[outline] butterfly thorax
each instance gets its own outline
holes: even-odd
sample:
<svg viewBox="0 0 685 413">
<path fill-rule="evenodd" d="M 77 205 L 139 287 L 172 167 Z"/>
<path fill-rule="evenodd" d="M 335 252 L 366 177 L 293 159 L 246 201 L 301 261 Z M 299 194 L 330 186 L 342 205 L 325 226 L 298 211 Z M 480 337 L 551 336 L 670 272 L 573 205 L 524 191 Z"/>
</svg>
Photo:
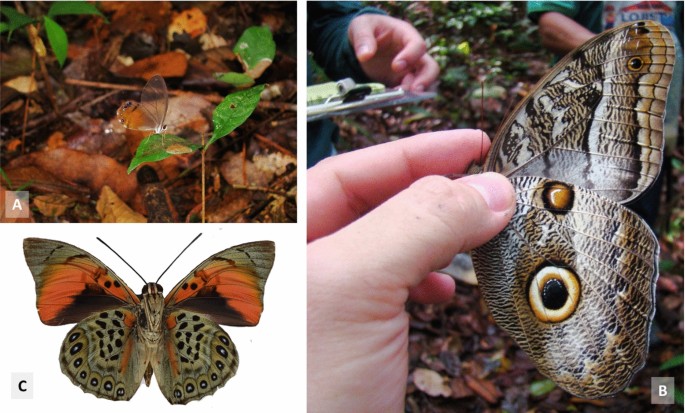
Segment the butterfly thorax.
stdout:
<svg viewBox="0 0 685 413">
<path fill-rule="evenodd" d="M 164 299 L 162 286 L 155 283 L 149 283 L 144 286 L 141 301 L 141 310 L 138 318 L 137 329 L 139 335 L 148 346 L 156 347 L 162 338 L 163 334 L 162 327 L 162 319 L 164 307 Z"/>
</svg>

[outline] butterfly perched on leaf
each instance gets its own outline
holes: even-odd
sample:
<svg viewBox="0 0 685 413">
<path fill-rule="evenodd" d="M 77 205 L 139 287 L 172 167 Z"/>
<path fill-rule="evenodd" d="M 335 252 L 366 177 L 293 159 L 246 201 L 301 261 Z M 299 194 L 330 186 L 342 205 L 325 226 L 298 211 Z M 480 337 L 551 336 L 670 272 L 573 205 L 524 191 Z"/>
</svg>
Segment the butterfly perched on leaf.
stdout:
<svg viewBox="0 0 685 413">
<path fill-rule="evenodd" d="M 110 269 L 88 252 L 64 242 L 28 237 L 24 242 L 24 256 L 36 284 L 37 306 L 40 319 L 45 325 L 59 325 L 77 323 L 67 334 L 60 350 L 60 365 L 63 373 L 85 392 L 110 400 L 130 400 L 144 379 L 148 387 L 153 373 L 164 396 L 173 404 L 185 404 L 212 394 L 234 376 L 238 367 L 238 353 L 228 335 L 219 325 L 256 326 L 263 310 L 264 287 L 274 262 L 275 247 L 272 241 L 260 241 L 238 245 L 214 254 L 201 263 L 177 284 L 165 298 L 162 293 L 162 286 L 156 283 L 147 283 L 138 296 Z"/>
</svg>

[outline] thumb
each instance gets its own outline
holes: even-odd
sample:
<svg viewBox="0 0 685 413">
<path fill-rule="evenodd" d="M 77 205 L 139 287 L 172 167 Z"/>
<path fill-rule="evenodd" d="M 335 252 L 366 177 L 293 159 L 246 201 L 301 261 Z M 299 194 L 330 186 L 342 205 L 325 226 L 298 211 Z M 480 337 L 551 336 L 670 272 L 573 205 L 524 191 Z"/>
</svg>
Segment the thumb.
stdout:
<svg viewBox="0 0 685 413">
<path fill-rule="evenodd" d="M 384 300 L 388 300 L 390 294 L 394 303 L 406 301 L 409 289 L 419 284 L 429 272 L 444 267 L 457 253 L 467 251 L 486 242 L 504 228 L 513 214 L 515 203 L 514 191 L 508 179 L 496 173 L 487 173 L 465 177 L 454 181 L 444 177 L 434 176 L 422 178 L 375 209 L 353 223 L 335 233 L 317 241 L 317 246 L 311 245 L 309 261 L 315 268 L 319 266 L 342 266 L 344 270 L 334 271 L 335 284 L 357 294 L 381 294 Z"/>
</svg>

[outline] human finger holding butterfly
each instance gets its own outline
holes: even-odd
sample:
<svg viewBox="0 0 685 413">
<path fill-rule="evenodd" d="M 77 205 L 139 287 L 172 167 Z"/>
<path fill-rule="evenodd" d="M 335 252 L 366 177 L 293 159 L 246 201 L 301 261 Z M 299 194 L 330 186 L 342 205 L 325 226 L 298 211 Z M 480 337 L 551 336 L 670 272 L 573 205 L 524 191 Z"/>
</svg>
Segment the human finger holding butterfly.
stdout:
<svg viewBox="0 0 685 413">
<path fill-rule="evenodd" d="M 483 133 L 473 130 L 458 130 L 426 134 L 337 156 L 323 161 L 308 171 L 308 406 L 311 411 L 401 411 L 403 407 L 408 364 L 408 317 L 404 309 L 407 299 L 425 303 L 447 301 L 454 293 L 454 282 L 450 277 L 431 272 L 445 266 L 456 253 L 468 250 L 487 241 L 505 226 L 513 213 L 514 195 L 508 180 L 496 174 L 483 174 L 452 180 L 439 176 L 465 172 L 470 163 L 480 158 Z"/>
</svg>

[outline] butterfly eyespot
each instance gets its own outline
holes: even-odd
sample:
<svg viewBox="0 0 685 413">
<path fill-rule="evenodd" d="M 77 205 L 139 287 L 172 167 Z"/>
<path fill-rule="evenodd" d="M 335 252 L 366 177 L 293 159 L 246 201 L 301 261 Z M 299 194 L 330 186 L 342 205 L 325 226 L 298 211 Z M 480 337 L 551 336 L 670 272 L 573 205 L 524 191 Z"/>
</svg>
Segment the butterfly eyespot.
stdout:
<svg viewBox="0 0 685 413">
<path fill-rule="evenodd" d="M 96 378 L 92 378 L 90 381 L 91 386 L 96 387 L 99 383 L 98 379 Z"/>
<path fill-rule="evenodd" d="M 628 61 L 628 65 L 627 66 L 630 71 L 638 71 L 643 68 L 644 63 L 642 59 L 639 57 L 633 57 Z"/>
<path fill-rule="evenodd" d="M 103 386 L 105 390 L 110 391 L 113 389 L 113 385 L 111 381 L 106 381 Z"/>
<path fill-rule="evenodd" d="M 205 389 L 208 387 L 208 382 L 205 380 L 201 380 L 200 383 L 200 388 Z"/>
<path fill-rule="evenodd" d="M 219 336 L 219 339 L 223 344 L 228 345 L 229 345 L 230 342 L 228 338 L 224 336 Z"/>
<path fill-rule="evenodd" d="M 225 366 L 223 362 L 217 360 L 215 363 L 216 367 L 220 370 L 223 370 Z"/>
<path fill-rule="evenodd" d="M 219 354 L 223 357 L 226 358 L 228 357 L 228 353 L 224 347 L 220 346 L 216 346 L 216 349 Z"/>
<path fill-rule="evenodd" d="M 86 379 L 87 377 L 87 373 L 86 371 L 82 371 L 79 375 L 80 378 L 82 379 Z"/>
<path fill-rule="evenodd" d="M 175 391 L 174 389 L 174 397 L 178 399 L 180 399 L 182 396 L 182 392 L 180 390 L 176 389 Z"/>
<path fill-rule="evenodd" d="M 120 397 L 123 397 L 125 394 L 125 389 L 123 388 L 118 388 L 116 391 L 116 395 Z"/>
<path fill-rule="evenodd" d="M 121 286 L 121 285 L 116 279 L 113 283 L 114 287 L 116 288 L 120 288 Z"/>
<path fill-rule="evenodd" d="M 73 342 L 80 337 L 80 333 L 76 332 L 74 333 L 72 333 L 69 337 L 69 342 Z"/>
<path fill-rule="evenodd" d="M 217 381 L 218 379 L 218 375 L 216 373 L 212 373 L 210 377 L 212 381 Z"/>
<path fill-rule="evenodd" d="M 108 280 L 104 282 L 104 286 L 108 289 L 111 287 L 112 283 L 112 282 Z"/>
<path fill-rule="evenodd" d="M 195 283 L 191 283 L 190 286 L 191 290 L 196 290 L 198 287 L 199 286 Z"/>
<path fill-rule="evenodd" d="M 185 387 L 186 393 L 193 393 L 195 390 L 195 388 L 193 384 L 189 383 L 187 384 L 186 385 L 186 389 Z"/>
<path fill-rule="evenodd" d="M 70 354 L 73 355 L 74 355 L 81 351 L 82 347 L 83 347 L 82 343 L 77 343 L 71 347 L 70 350 Z"/>
<path fill-rule="evenodd" d="M 73 365 L 76 368 L 80 367 L 83 361 L 83 359 L 82 358 L 78 358 L 74 360 Z"/>
<path fill-rule="evenodd" d="M 550 266 L 547 266 L 538 271 L 531 280 L 529 287 L 528 297 L 529 303 L 534 314 L 540 321 L 554 323 L 562 322 L 570 317 L 575 310 L 578 304 L 580 296 L 580 285 L 578 277 L 573 272 L 566 268 Z"/>
<path fill-rule="evenodd" d="M 544 204 L 547 209 L 554 212 L 565 213 L 569 211 L 573 208 L 574 198 L 574 190 L 568 185 L 562 182 L 554 181 L 549 181 L 544 184 L 542 199 Z"/>
</svg>

